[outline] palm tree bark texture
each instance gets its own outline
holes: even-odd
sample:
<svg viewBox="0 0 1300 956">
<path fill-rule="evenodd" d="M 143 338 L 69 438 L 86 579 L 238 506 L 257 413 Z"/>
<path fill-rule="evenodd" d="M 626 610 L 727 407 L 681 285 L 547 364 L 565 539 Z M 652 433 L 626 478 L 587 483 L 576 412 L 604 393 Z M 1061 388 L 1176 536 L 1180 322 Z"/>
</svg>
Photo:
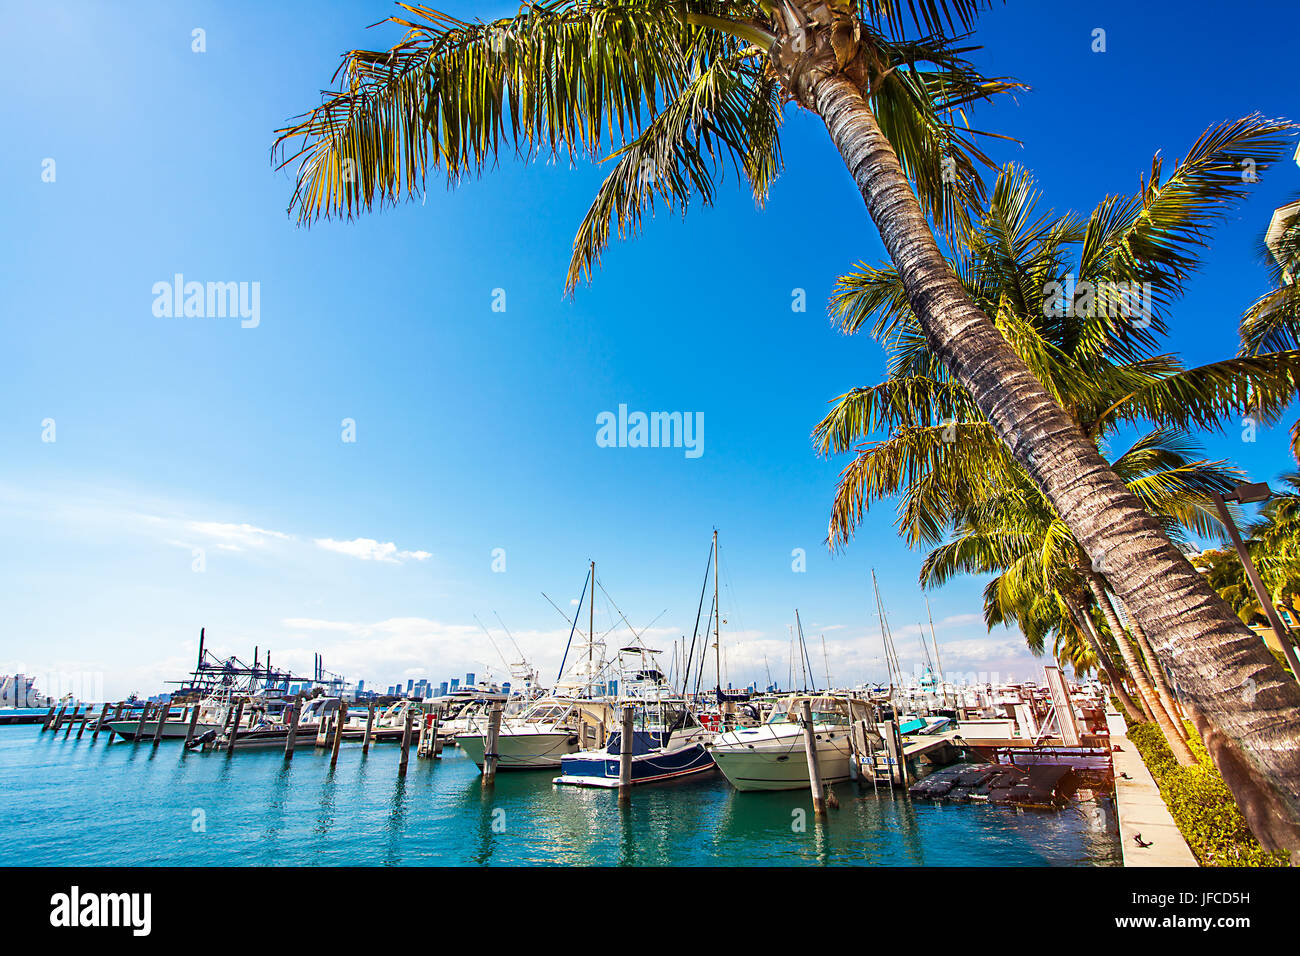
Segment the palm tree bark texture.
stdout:
<svg viewBox="0 0 1300 956">
<path fill-rule="evenodd" d="M 838 66 L 831 33 L 839 23 L 793 41 L 788 35 L 777 42 L 805 50 L 790 71 L 789 85 L 800 103 L 820 115 L 861 194 L 934 352 L 970 392 L 1001 438 L 1056 509 L 1093 561 L 1104 564 L 1108 581 L 1141 626 L 1188 701 L 1207 748 L 1262 845 L 1300 852 L 1300 726 L 1300 688 L 1286 679 L 1267 650 L 1189 564 L 1075 424 L 1036 379 L 982 311 L 971 300 L 946 263 L 896 155 L 871 110 L 858 82 Z"/>
</svg>

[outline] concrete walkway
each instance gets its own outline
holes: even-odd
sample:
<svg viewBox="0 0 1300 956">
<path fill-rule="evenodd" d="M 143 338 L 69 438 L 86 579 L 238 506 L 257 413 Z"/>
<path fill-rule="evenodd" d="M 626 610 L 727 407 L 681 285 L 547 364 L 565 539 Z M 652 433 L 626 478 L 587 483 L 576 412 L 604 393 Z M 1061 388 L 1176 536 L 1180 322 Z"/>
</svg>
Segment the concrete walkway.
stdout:
<svg viewBox="0 0 1300 956">
<path fill-rule="evenodd" d="M 1119 713 L 1107 713 L 1107 721 L 1112 747 L 1118 745 L 1122 750 L 1112 752 L 1115 775 L 1115 794 L 1124 866 L 1129 867 L 1194 867 L 1198 864 L 1172 818 L 1155 782 L 1135 746 L 1127 737 L 1125 720 Z M 1136 836 L 1149 845 L 1144 847 L 1137 842 Z"/>
</svg>

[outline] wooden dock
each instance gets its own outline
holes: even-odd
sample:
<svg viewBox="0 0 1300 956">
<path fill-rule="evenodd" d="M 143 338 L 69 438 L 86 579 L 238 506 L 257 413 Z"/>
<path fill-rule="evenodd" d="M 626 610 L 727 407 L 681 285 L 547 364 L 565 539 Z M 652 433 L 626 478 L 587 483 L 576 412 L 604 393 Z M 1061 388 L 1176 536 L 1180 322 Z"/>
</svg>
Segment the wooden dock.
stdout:
<svg viewBox="0 0 1300 956">
<path fill-rule="evenodd" d="M 1126 867 L 1195 867 L 1199 865 L 1170 814 L 1155 782 L 1134 745 L 1127 737 L 1125 720 L 1116 712 L 1106 714 L 1112 744 L 1122 748 L 1113 752 L 1115 779 L 1115 802 L 1119 823 L 1123 861 Z"/>
<path fill-rule="evenodd" d="M 961 746 L 955 741 L 962 736 L 959 729 L 936 734 L 904 738 L 903 758 L 909 760 L 938 753 L 946 746 L 954 747 Z"/>
</svg>

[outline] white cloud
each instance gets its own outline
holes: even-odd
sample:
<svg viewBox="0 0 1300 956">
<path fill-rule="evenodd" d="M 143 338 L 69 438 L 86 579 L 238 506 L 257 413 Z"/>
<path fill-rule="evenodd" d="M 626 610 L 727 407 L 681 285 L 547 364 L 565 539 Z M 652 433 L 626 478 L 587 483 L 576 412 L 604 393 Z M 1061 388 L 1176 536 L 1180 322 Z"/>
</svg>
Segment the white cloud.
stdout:
<svg viewBox="0 0 1300 956">
<path fill-rule="evenodd" d="M 430 552 L 419 550 L 399 550 L 394 542 L 382 542 L 368 538 L 358 538 L 347 541 L 341 541 L 330 538 L 316 538 L 313 542 L 320 548 L 363 560 L 371 560 L 387 563 L 401 563 L 407 560 L 423 561 L 432 556 Z"/>
<path fill-rule="evenodd" d="M 256 527 L 246 523 L 235 523 L 188 521 L 183 528 L 190 533 L 214 539 L 222 543 L 218 546 L 234 550 L 241 550 L 246 547 L 261 547 L 274 540 L 292 540 L 292 535 Z"/>
</svg>

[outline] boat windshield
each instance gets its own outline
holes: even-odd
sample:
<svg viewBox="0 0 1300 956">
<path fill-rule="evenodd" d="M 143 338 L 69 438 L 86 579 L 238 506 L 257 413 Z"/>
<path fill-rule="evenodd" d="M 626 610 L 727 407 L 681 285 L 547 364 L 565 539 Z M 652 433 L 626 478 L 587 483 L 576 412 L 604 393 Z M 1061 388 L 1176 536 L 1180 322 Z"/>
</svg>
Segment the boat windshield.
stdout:
<svg viewBox="0 0 1300 956">
<path fill-rule="evenodd" d="M 845 726 L 850 723 L 848 715 L 842 711 L 837 709 L 818 710 L 815 704 L 812 713 L 813 724 L 818 725 Z M 798 711 L 795 707 L 788 710 L 774 710 L 766 723 L 770 724 L 792 724 L 797 722 Z"/>
<path fill-rule="evenodd" d="M 534 706 L 524 717 L 525 721 L 531 723 L 552 723 L 558 721 L 568 712 L 569 708 L 564 706 L 551 704 L 545 705 L 540 704 Z"/>
</svg>

